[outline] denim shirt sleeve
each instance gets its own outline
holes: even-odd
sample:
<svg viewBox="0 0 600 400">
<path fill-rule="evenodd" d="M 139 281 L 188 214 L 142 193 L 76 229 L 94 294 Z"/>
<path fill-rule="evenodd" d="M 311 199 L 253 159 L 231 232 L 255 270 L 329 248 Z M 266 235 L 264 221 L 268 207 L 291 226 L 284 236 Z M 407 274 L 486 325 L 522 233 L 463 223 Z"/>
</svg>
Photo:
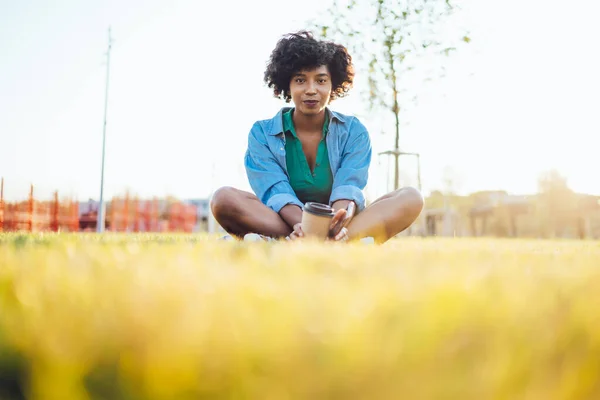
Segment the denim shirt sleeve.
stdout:
<svg viewBox="0 0 600 400">
<path fill-rule="evenodd" d="M 251 187 L 261 202 L 277 213 L 287 204 L 296 204 L 302 209 L 303 205 L 297 197 L 289 182 L 287 175 L 269 148 L 267 142 L 267 138 L 262 127 L 259 123 L 255 123 L 250 132 L 248 140 L 248 146 L 245 154 L 244 163 L 249 183 Z"/>
<path fill-rule="evenodd" d="M 350 129 L 348 141 L 342 150 L 341 155 L 340 166 L 335 176 L 332 193 L 330 197 L 330 205 L 339 200 L 353 200 L 357 205 L 359 211 L 364 209 L 366 205 L 363 191 L 366 186 L 368 178 L 368 173 L 372 156 L 372 150 L 370 138 L 368 131 L 358 119 L 355 118 Z"/>
</svg>

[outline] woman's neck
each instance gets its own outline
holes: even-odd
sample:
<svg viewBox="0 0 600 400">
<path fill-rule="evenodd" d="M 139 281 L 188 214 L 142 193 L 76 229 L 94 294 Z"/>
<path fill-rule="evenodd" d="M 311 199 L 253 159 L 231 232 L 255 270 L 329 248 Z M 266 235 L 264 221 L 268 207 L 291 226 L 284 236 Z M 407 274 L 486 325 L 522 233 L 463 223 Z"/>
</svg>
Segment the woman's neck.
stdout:
<svg viewBox="0 0 600 400">
<path fill-rule="evenodd" d="M 311 115 L 302 114 L 295 109 L 292 115 L 292 118 L 296 131 L 311 132 L 321 132 L 323 128 L 325 121 L 325 109 L 317 114 Z"/>
</svg>

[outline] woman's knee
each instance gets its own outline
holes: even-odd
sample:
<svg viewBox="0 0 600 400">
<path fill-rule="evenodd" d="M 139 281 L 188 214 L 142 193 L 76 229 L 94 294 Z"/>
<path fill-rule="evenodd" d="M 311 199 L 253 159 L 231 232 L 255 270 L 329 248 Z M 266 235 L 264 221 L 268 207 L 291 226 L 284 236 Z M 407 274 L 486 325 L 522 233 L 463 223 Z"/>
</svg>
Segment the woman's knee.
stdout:
<svg viewBox="0 0 600 400">
<path fill-rule="evenodd" d="M 402 200 L 402 204 L 405 211 L 411 215 L 416 219 L 420 214 L 424 207 L 424 199 L 420 191 L 413 187 L 405 187 L 400 189 L 398 193 Z"/>
<path fill-rule="evenodd" d="M 215 191 L 211 198 L 210 205 L 211 210 L 215 218 L 217 219 L 225 217 L 235 210 L 236 204 L 238 204 L 237 197 L 239 197 L 237 189 L 231 187 L 225 186 L 227 187 L 222 187 Z"/>
</svg>

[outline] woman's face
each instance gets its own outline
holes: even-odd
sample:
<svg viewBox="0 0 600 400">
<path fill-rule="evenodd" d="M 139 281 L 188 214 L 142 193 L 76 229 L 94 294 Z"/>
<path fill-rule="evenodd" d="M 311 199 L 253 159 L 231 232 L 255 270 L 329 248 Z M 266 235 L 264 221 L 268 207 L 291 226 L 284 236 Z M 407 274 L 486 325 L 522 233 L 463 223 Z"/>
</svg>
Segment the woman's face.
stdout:
<svg viewBox="0 0 600 400">
<path fill-rule="evenodd" d="M 296 110 L 306 115 L 315 115 L 321 113 L 329 103 L 332 87 L 331 78 L 327 66 L 324 65 L 317 68 L 309 70 L 304 70 L 300 71 L 292 77 L 290 84 L 290 90 L 291 96 L 296 108 Z"/>
</svg>

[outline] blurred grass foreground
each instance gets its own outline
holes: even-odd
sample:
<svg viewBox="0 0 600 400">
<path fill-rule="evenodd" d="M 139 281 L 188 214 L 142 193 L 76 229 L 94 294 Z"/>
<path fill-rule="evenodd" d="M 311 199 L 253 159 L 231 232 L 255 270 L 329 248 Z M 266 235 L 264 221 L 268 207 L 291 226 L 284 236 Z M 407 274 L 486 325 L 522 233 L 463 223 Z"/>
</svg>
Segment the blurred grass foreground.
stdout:
<svg viewBox="0 0 600 400">
<path fill-rule="evenodd" d="M 600 399 L 600 243 L 592 241 L 552 241 L 485 239 L 435 239 L 403 238 L 381 246 L 350 244 L 224 242 L 200 235 L 39 235 L 0 234 L 0 399 L 44 399 Z"/>
</svg>

